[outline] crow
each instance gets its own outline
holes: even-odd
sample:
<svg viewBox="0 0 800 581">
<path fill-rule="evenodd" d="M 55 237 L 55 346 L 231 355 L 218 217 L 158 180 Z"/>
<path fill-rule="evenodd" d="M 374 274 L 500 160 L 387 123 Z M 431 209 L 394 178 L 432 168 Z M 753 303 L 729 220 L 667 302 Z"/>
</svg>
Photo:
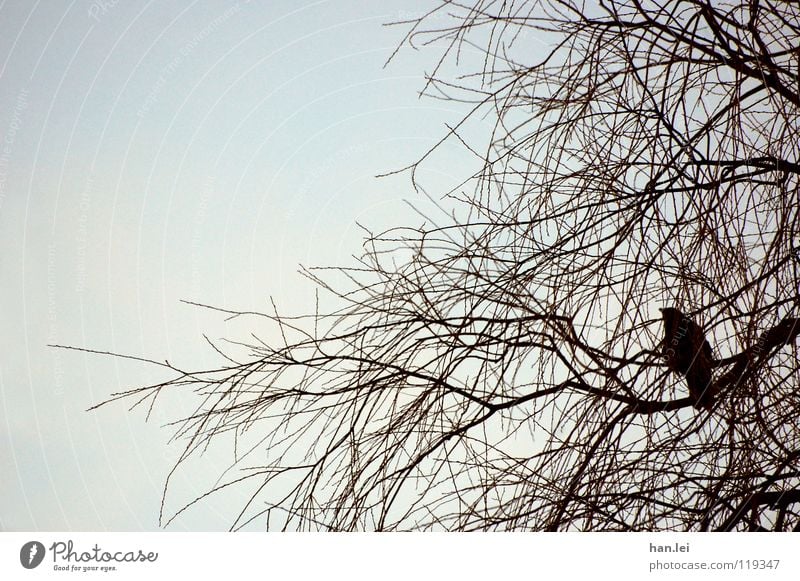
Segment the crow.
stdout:
<svg viewBox="0 0 800 581">
<path fill-rule="evenodd" d="M 664 331 L 663 354 L 667 361 L 667 366 L 671 371 L 683 375 L 686 379 L 691 399 L 695 408 L 710 409 L 715 395 L 712 383 L 712 370 L 714 359 L 711 347 L 706 338 L 703 329 L 679 310 L 675 308 L 662 308 Z"/>
</svg>

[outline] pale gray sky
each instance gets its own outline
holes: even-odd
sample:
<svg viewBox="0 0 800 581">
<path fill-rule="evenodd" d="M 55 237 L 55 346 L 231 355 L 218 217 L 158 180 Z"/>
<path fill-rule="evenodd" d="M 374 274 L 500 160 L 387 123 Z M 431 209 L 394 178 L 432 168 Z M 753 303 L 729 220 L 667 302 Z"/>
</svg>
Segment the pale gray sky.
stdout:
<svg viewBox="0 0 800 581">
<path fill-rule="evenodd" d="M 80 0 L 56 2 L 0 1 L 0 306 L 0 530 L 156 530 L 162 485 L 180 448 L 166 445 L 171 432 L 160 425 L 192 406 L 191 393 L 165 398 L 149 423 L 122 403 L 89 413 L 84 410 L 118 390 L 166 378 L 161 370 L 137 363 L 46 348 L 56 343 L 169 360 L 185 367 L 205 367 L 215 360 L 201 334 L 214 338 L 247 333 L 246 323 L 224 323 L 219 315 L 179 303 L 183 299 L 243 310 L 267 309 L 269 295 L 288 311 L 313 309 L 314 289 L 297 274 L 297 265 L 347 264 L 360 249 L 361 233 L 355 221 L 375 228 L 421 222 L 403 200 L 412 200 L 433 217 L 435 207 L 413 191 L 407 175 L 379 180 L 374 175 L 406 165 L 435 143 L 465 110 L 453 104 L 416 98 L 435 54 L 406 50 L 386 68 L 382 66 L 405 32 L 382 24 L 415 15 L 431 3 L 419 0 L 294 2 Z M 212 451 L 176 478 L 174 507 L 205 490 L 227 465 L 224 451 Z M 242 499 L 233 494 L 211 499 L 173 525 L 174 530 L 227 529 Z M 461 153 L 445 148 L 439 162 L 428 164 L 422 183 L 436 196 L 465 176 Z"/>
</svg>

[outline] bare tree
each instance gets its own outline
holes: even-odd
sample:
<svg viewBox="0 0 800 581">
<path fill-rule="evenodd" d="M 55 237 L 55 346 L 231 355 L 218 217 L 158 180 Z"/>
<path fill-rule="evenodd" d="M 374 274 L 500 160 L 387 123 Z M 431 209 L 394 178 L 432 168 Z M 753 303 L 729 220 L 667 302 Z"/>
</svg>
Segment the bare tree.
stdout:
<svg viewBox="0 0 800 581">
<path fill-rule="evenodd" d="M 257 334 L 278 329 L 280 344 L 254 339 L 212 370 L 180 371 L 164 382 L 113 396 L 150 406 L 165 389 L 193 388 L 200 396 L 197 411 L 177 424 L 187 443 L 178 465 L 216 439 L 237 445 L 235 471 L 211 491 L 254 483 L 253 492 L 231 528 L 263 518 L 267 528 L 341 530 L 800 530 L 800 402 L 798 352 L 800 165 L 800 9 L 796 2 L 700 0 L 508 1 L 476 0 L 474 5 L 446 2 L 408 25 L 407 45 L 448 45 L 425 87 L 427 95 L 475 103 L 469 115 L 442 137 L 460 143 L 481 159 L 481 170 L 449 195 L 454 217 L 445 225 L 394 230 L 367 238 L 361 262 L 338 270 L 346 282 L 335 286 L 328 270 L 306 271 L 311 280 L 338 299 L 339 308 L 297 317 L 262 312 Z M 710 395 L 690 394 L 684 376 L 699 368 L 670 359 L 665 335 L 659 308 L 680 309 L 692 323 L 694 356 L 702 356 Z M 466 46 L 483 52 L 482 69 L 447 78 Z M 468 122 L 478 116 L 495 120 L 485 148 L 466 135 Z M 533 42 L 549 44 L 546 58 L 530 63 Z M 393 252 L 411 248 L 411 259 L 398 265 Z M 426 154 L 409 169 L 413 182 Z"/>
</svg>

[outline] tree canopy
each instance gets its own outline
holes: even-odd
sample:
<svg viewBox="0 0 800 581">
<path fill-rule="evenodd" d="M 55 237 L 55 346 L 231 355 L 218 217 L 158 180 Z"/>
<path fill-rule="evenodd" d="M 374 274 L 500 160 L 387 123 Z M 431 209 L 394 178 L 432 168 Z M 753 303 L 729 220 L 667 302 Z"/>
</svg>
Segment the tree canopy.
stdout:
<svg viewBox="0 0 800 581">
<path fill-rule="evenodd" d="M 183 370 L 171 365 L 167 381 L 112 396 L 152 406 L 163 389 L 197 390 L 198 410 L 178 423 L 186 445 L 177 465 L 215 440 L 250 441 L 257 454 L 236 454 L 233 471 L 217 488 L 253 485 L 250 500 L 232 520 L 233 530 L 260 518 L 268 529 L 314 530 L 800 530 L 800 401 L 797 335 L 800 280 L 800 5 L 779 1 L 615 0 L 587 3 L 565 0 L 499 2 L 478 0 L 470 4 L 444 2 L 407 26 L 405 45 L 441 51 L 440 65 L 426 79 L 425 94 L 474 104 L 463 123 L 443 131 L 442 142 L 457 143 L 481 159 L 481 170 L 448 195 L 454 218 L 446 225 L 399 228 L 367 238 L 360 261 L 338 269 L 345 283 L 333 285 L 326 269 L 306 271 L 311 281 L 338 301 L 335 310 L 291 316 L 275 312 L 257 314 L 258 335 L 277 330 L 280 342 L 253 341 L 207 370 Z M 679 308 L 701 326 L 713 351 L 714 400 L 706 407 L 695 407 L 683 377 L 666 364 L 660 307 Z M 466 137 L 465 124 L 478 117 L 494 121 L 484 147 Z M 464 71 L 458 57 L 466 50 L 483 52 L 481 69 Z M 432 158 L 425 151 L 408 171 L 415 185 L 417 168 Z M 408 261 L 398 263 L 393 251 L 410 248 Z"/>
</svg>

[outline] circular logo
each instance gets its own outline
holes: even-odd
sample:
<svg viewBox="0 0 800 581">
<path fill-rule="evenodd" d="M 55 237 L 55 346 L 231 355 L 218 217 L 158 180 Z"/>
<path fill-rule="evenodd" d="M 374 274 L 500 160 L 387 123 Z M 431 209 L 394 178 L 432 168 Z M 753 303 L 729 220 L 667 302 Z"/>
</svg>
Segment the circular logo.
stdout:
<svg viewBox="0 0 800 581">
<path fill-rule="evenodd" d="M 32 569 L 40 565 L 45 555 L 45 547 L 41 542 L 35 541 L 29 541 L 23 545 L 20 551 L 20 561 L 23 567 L 27 569 Z"/>
</svg>

